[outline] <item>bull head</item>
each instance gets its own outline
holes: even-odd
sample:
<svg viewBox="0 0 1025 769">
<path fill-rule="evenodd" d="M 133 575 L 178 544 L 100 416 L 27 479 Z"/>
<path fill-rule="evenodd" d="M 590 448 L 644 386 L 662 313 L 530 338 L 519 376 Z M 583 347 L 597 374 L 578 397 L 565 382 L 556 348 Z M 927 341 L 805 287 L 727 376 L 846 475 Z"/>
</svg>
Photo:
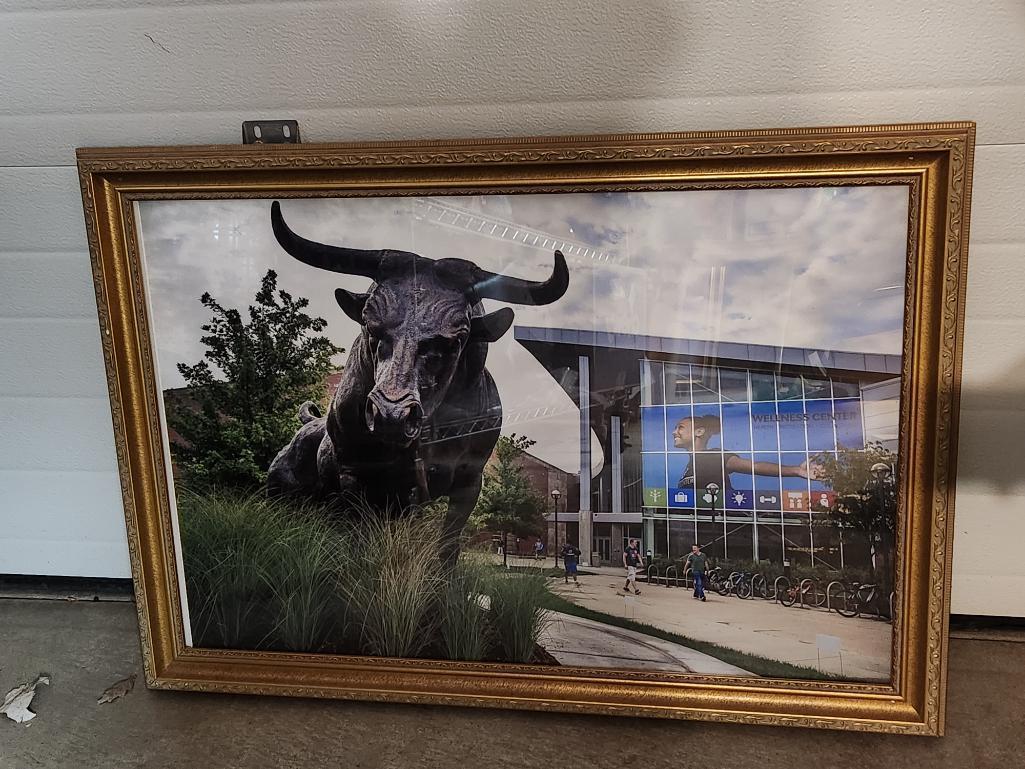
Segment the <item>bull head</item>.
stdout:
<svg viewBox="0 0 1025 769">
<path fill-rule="evenodd" d="M 424 422 L 444 399 L 466 347 L 477 345 L 482 366 L 486 345 L 499 339 L 512 324 L 514 313 L 507 307 L 484 315 L 479 302 L 484 298 L 526 305 L 546 305 L 559 299 L 567 290 L 569 277 L 565 257 L 557 250 L 552 275 L 545 281 L 533 282 L 488 272 L 468 260 L 452 258 L 434 260 L 409 252 L 389 250 L 363 250 L 319 244 L 298 236 L 286 225 L 276 200 L 271 206 L 271 223 L 277 241 L 286 252 L 307 265 L 334 272 L 371 278 L 374 282 L 366 294 L 337 289 L 334 296 L 345 314 L 362 326 L 362 344 L 373 363 L 375 381 L 366 399 L 364 417 L 367 428 L 384 439 L 406 447 L 418 437 Z"/>
</svg>

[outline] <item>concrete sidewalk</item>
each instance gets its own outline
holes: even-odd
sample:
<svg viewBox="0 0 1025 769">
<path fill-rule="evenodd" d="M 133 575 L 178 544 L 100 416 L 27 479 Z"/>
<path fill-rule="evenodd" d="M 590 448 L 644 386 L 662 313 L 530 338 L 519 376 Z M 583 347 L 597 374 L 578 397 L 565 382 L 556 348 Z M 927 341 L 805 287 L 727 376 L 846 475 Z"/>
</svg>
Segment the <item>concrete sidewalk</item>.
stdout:
<svg viewBox="0 0 1025 769">
<path fill-rule="evenodd" d="M 713 675 L 752 676 L 750 672 L 693 649 L 631 630 L 610 626 L 603 623 L 558 612 L 549 612 L 551 620 L 541 638 L 540 644 L 562 664 L 584 667 L 637 669 Z"/>
<path fill-rule="evenodd" d="M 684 636 L 764 657 L 865 681 L 889 680 L 892 626 L 888 623 L 868 618 L 844 618 L 834 612 L 816 609 L 787 608 L 773 602 L 760 599 L 744 600 L 707 591 L 707 602 L 695 602 L 689 589 L 639 583 L 642 595 L 626 597 L 622 590 L 624 582 L 622 570 L 581 576 L 579 588 L 556 579 L 552 584 L 553 591 L 578 605 L 608 614 L 632 619 Z M 818 636 L 830 636 L 840 639 L 840 654 L 819 655 L 817 645 Z"/>
</svg>

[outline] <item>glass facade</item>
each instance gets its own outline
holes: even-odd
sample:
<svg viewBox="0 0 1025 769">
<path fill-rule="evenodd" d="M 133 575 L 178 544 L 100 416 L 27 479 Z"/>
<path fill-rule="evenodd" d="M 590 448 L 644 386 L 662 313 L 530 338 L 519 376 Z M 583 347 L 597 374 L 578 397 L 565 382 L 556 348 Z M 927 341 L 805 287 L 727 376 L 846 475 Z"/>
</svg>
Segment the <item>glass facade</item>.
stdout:
<svg viewBox="0 0 1025 769">
<path fill-rule="evenodd" d="M 860 383 L 790 374 L 642 359 L 641 364 L 641 448 L 643 513 L 658 552 L 674 557 L 688 552 L 691 544 L 698 541 L 709 554 L 738 559 L 807 562 L 819 560 L 839 568 L 843 547 L 837 531 L 812 524 L 834 503 L 835 493 L 813 475 L 816 459 L 844 448 L 863 449 L 866 442 Z"/>
</svg>

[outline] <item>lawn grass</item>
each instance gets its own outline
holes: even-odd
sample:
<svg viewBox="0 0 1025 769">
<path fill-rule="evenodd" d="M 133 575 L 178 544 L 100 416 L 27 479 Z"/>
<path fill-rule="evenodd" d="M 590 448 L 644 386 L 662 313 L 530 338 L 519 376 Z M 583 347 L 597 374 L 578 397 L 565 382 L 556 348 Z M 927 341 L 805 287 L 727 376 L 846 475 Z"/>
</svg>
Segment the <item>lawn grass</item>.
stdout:
<svg viewBox="0 0 1025 769">
<path fill-rule="evenodd" d="M 834 674 L 826 673 L 810 667 L 802 666 L 762 657 L 712 643 L 691 638 L 644 623 L 583 607 L 549 591 L 544 600 L 547 609 L 630 630 L 685 646 L 746 670 L 760 677 L 794 679 L 848 680 Z"/>
</svg>

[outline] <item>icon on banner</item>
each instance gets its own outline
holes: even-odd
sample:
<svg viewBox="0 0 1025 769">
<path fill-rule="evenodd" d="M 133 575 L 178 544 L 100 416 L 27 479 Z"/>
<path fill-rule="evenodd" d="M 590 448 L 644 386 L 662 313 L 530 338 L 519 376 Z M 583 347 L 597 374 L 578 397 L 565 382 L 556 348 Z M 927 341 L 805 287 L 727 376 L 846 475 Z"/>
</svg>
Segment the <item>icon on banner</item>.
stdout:
<svg viewBox="0 0 1025 769">
<path fill-rule="evenodd" d="M 644 506 L 659 507 L 665 506 L 666 497 L 666 493 L 664 489 L 657 487 L 645 487 L 643 496 Z"/>
<path fill-rule="evenodd" d="M 831 491 L 823 491 L 819 490 L 812 493 L 811 501 L 812 509 L 821 511 L 832 509 L 836 499 L 836 493 Z"/>
<path fill-rule="evenodd" d="M 752 509 L 752 492 L 741 490 L 732 490 L 727 497 L 726 503 L 727 509 L 744 510 L 748 510 Z"/>
<path fill-rule="evenodd" d="M 806 511 L 809 509 L 808 504 L 808 493 L 801 491 L 785 491 L 785 509 L 788 511 Z"/>
<path fill-rule="evenodd" d="M 669 503 L 670 507 L 694 508 L 694 490 L 686 488 L 677 488 L 671 490 L 669 496 Z"/>
</svg>

